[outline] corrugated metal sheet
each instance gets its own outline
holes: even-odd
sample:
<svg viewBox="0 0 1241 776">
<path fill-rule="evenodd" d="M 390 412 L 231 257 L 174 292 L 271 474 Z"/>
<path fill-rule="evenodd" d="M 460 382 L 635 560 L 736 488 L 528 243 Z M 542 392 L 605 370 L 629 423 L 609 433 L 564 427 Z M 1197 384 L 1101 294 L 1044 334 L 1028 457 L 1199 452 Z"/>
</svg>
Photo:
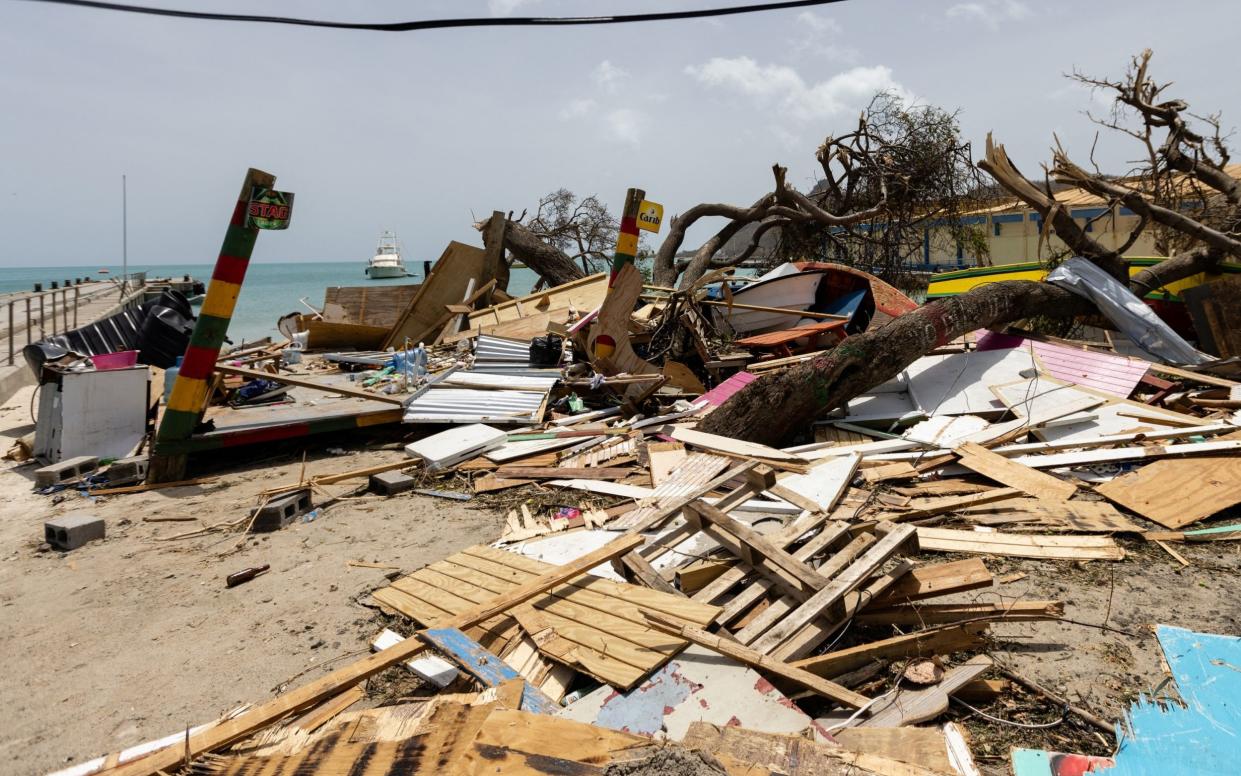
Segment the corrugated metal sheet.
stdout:
<svg viewBox="0 0 1241 776">
<path fill-rule="evenodd" d="M 406 404 L 403 421 L 407 423 L 471 423 L 522 424 L 536 422 L 548 391 L 493 390 L 474 390 L 466 388 L 432 387 Z"/>
<path fill-rule="evenodd" d="M 475 346 L 475 354 L 476 360 L 518 362 L 525 364 L 529 364 L 529 342 L 509 339 L 483 334 L 477 338 Z"/>
</svg>

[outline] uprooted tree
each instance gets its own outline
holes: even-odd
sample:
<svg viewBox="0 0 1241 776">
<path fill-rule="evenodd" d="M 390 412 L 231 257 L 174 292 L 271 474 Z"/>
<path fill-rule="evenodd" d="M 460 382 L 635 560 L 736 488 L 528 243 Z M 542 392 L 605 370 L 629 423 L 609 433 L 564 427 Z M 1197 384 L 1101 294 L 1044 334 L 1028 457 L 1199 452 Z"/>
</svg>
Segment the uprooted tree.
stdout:
<svg viewBox="0 0 1241 776">
<path fill-rule="evenodd" d="M 985 158 L 977 164 L 1002 188 L 1039 213 L 1046 227 L 1076 255 L 1086 258 L 1142 296 L 1169 283 L 1209 269 L 1226 257 L 1241 258 L 1241 186 L 1225 169 L 1229 156 L 1216 116 L 1194 117 L 1185 101 L 1165 96 L 1168 85 L 1157 83 L 1149 74 L 1150 50 L 1135 58 L 1124 78 L 1115 81 L 1073 77 L 1114 97 L 1114 113 L 1099 122 L 1128 135 L 1142 145 L 1145 159 L 1125 177 L 1112 177 L 1077 165 L 1057 142 L 1041 186 L 1023 177 L 1003 149 L 988 138 Z M 795 435 L 821 414 L 890 379 L 922 355 L 970 331 L 1032 318 L 1072 317 L 1096 312 L 1090 303 L 1064 289 L 1045 282 L 1011 281 L 982 286 L 958 296 L 932 302 L 879 328 L 845 340 L 840 346 L 810 361 L 753 382 L 704 419 L 701 430 L 759 442 L 779 443 Z M 1112 250 L 1098 243 L 1053 197 L 1051 181 L 1078 187 L 1105 200 L 1111 208 L 1126 207 L 1140 218 L 1124 243 Z M 1160 243 L 1178 248 L 1170 257 L 1130 278 L 1122 255 L 1148 227 L 1160 230 Z"/>
<path fill-rule="evenodd" d="M 826 139 L 815 155 L 822 175 L 807 194 L 788 182 L 788 169 L 773 165 L 774 188 L 748 206 L 701 202 L 670 219 L 668 231 L 653 255 L 652 281 L 656 285 L 688 289 L 707 272 L 736 266 L 754 258 L 768 235 L 779 236 L 768 258 L 772 262 L 823 257 L 864 267 L 888 281 L 907 271 L 911 259 L 923 249 L 924 226 L 934 222 L 945 239 L 971 244 L 972 254 L 985 245 L 971 229 L 963 225 L 959 216 L 976 203 L 979 179 L 967 144 L 961 140 L 955 115 L 932 106 L 910 106 L 895 94 L 881 93 L 874 98 L 851 132 Z M 615 239 L 615 224 L 592 196 L 578 202 L 563 189 L 542 199 L 534 218 L 505 216 L 504 249 L 554 285 L 577 279 L 585 274 L 576 264 L 584 257 L 597 260 L 604 240 L 582 241 L 582 233 Z M 690 228 L 709 219 L 725 219 L 722 227 L 694 250 L 683 246 Z M 476 224 L 486 240 L 493 233 L 491 218 Z M 611 230 L 587 228 L 596 223 L 609 223 Z"/>
</svg>

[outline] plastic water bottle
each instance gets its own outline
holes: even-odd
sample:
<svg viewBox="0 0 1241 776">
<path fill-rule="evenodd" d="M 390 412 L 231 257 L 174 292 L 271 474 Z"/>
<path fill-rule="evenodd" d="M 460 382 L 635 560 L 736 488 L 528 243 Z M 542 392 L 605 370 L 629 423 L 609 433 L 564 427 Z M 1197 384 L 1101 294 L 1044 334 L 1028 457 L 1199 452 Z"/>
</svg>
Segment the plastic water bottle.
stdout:
<svg viewBox="0 0 1241 776">
<path fill-rule="evenodd" d="M 166 406 L 169 400 L 183 361 L 183 356 L 177 356 L 176 361 L 174 366 L 167 369 L 164 374 L 164 388 L 163 399 Z"/>
</svg>

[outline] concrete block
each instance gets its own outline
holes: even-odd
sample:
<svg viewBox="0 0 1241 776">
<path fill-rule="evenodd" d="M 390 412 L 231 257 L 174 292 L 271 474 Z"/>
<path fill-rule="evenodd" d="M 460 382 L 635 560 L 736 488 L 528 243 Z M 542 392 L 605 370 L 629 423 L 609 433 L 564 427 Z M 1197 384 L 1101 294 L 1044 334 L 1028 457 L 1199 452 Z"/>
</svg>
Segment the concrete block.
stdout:
<svg viewBox="0 0 1241 776">
<path fill-rule="evenodd" d="M 61 516 L 44 522 L 46 542 L 61 550 L 73 550 L 95 539 L 103 539 L 105 535 L 105 524 L 103 519 L 92 515 L 77 514 Z"/>
<path fill-rule="evenodd" d="M 146 479 L 149 463 L 148 456 L 136 456 L 119 459 L 110 464 L 106 471 L 109 487 L 124 486 L 140 482 Z"/>
<path fill-rule="evenodd" d="M 418 484 L 416 479 L 402 472 L 396 471 L 377 473 L 370 476 L 369 485 L 370 490 L 383 495 L 390 496 L 411 490 Z"/>
<path fill-rule="evenodd" d="M 313 507 L 310 489 L 302 489 L 270 500 L 259 511 L 253 522 L 251 532 L 268 532 L 280 529 L 288 525 L 304 514 L 311 511 Z"/>
<path fill-rule="evenodd" d="M 41 488 L 46 487 L 60 483 L 78 479 L 96 470 L 100 464 L 97 456 L 78 456 L 45 466 L 35 471 L 35 486 Z"/>
</svg>

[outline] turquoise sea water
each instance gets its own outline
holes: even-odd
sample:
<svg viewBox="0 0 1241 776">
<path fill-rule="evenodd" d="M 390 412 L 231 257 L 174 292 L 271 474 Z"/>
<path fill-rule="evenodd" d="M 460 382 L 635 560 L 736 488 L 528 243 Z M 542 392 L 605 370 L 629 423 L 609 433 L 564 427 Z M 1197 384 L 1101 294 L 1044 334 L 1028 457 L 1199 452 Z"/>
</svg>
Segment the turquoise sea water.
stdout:
<svg viewBox="0 0 1241 776">
<path fill-rule="evenodd" d="M 369 281 L 364 274 L 365 262 L 345 262 L 308 262 L 252 263 L 249 267 L 229 330 L 229 337 L 234 343 L 268 336 L 279 337 L 275 327 L 279 317 L 291 312 L 309 310 L 299 300 L 304 297 L 315 308 L 322 308 L 325 289 L 330 286 L 377 285 L 419 283 L 423 280 L 421 263 L 407 265 L 413 277 Z M 94 265 L 90 266 L 54 266 L 23 268 L 0 268 L 0 293 L 32 290 L 34 282 L 43 283 L 44 289 L 49 289 L 51 281 L 61 282 L 81 277 L 97 279 L 121 276 L 120 265 Z M 147 278 L 166 277 L 178 278 L 187 274 L 205 283 L 209 280 L 213 267 L 209 264 L 178 264 L 140 265 L 130 264 L 129 272 L 147 272 Z M 537 277 L 532 270 L 516 267 L 511 273 L 508 291 L 515 295 L 528 294 Z M 110 270 L 108 275 L 97 274 L 102 267 Z"/>
</svg>

